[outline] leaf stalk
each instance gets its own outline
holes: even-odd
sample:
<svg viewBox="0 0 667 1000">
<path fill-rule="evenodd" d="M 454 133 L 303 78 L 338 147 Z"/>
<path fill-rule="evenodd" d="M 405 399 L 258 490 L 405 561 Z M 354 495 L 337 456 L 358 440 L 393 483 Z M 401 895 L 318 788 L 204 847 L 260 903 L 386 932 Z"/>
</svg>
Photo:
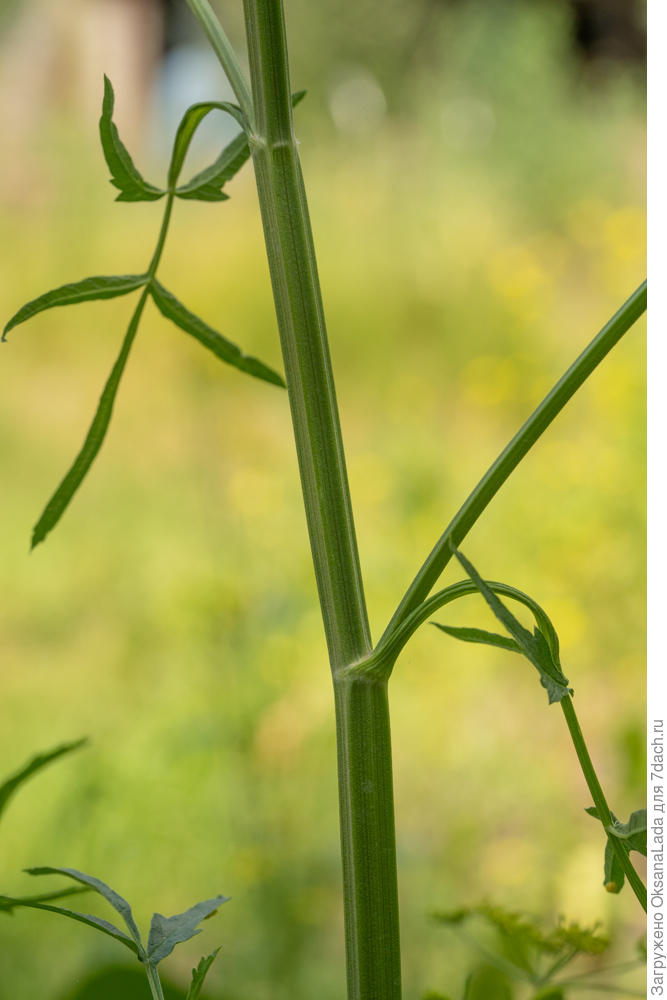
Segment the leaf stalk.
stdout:
<svg viewBox="0 0 667 1000">
<path fill-rule="evenodd" d="M 566 695 L 560 703 L 584 777 L 590 792 L 600 820 L 604 828 L 612 826 L 613 820 L 605 797 L 587 748 L 578 720 L 571 697 Z M 647 910 L 647 890 L 632 863 L 626 845 L 614 836 L 607 834 L 608 839 L 635 895 L 645 911 Z"/>
</svg>

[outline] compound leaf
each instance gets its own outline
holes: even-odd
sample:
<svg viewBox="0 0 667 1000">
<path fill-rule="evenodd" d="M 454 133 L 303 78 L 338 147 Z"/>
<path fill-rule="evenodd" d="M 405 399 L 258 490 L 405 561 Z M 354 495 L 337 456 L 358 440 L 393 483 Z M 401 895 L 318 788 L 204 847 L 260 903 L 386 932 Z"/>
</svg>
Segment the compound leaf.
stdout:
<svg viewBox="0 0 667 1000">
<path fill-rule="evenodd" d="M 148 960 L 152 965 L 156 965 L 170 954 L 176 944 L 187 940 L 201 932 L 198 926 L 204 919 L 212 915 L 229 898 L 219 895 L 214 898 L 198 903 L 183 913 L 167 918 L 158 913 L 153 914 L 148 940 Z"/>
<path fill-rule="evenodd" d="M 105 74 L 102 113 L 99 124 L 100 136 L 104 155 L 111 174 L 111 183 L 121 192 L 115 200 L 129 202 L 160 200 L 166 192 L 146 182 L 134 165 L 129 153 L 119 136 L 118 130 L 112 119 L 115 99 L 112 84 Z"/>
<path fill-rule="evenodd" d="M 217 949 L 207 957 L 202 957 L 196 969 L 192 969 L 192 980 L 185 1000 L 198 1000 L 206 976 L 220 949 Z"/>
<path fill-rule="evenodd" d="M 4 327 L 2 340 L 6 340 L 6 334 L 14 327 L 40 312 L 50 308 L 94 300 L 110 298 L 125 295 L 146 284 L 148 277 L 143 275 L 93 276 L 73 283 L 69 283 L 49 291 L 30 301 L 19 309 Z"/>
<path fill-rule="evenodd" d="M 84 738 L 73 742 L 63 744 L 51 750 L 36 755 L 14 774 L 7 779 L 0 787 L 0 816 L 6 807 L 9 800 L 21 784 L 27 780 L 34 774 L 53 761 L 81 747 L 86 743 L 88 739 Z"/>
<path fill-rule="evenodd" d="M 243 354 L 239 348 L 216 331 L 190 311 L 154 278 L 150 286 L 150 291 L 156 305 L 163 315 L 172 321 L 183 330 L 191 335 L 223 361 L 259 379 L 284 387 L 284 381 L 278 373 L 254 357 Z"/>
<path fill-rule="evenodd" d="M 27 873 L 35 876 L 49 874 L 64 875 L 97 892 L 122 916 L 134 942 L 139 950 L 143 951 L 140 935 L 132 914 L 131 908 L 128 902 L 105 883 L 98 879 L 70 868 L 43 866 L 26 869 Z M 108 927 L 114 927 L 105 921 L 100 922 Z M 98 918 L 86 918 L 99 923 Z"/>
</svg>

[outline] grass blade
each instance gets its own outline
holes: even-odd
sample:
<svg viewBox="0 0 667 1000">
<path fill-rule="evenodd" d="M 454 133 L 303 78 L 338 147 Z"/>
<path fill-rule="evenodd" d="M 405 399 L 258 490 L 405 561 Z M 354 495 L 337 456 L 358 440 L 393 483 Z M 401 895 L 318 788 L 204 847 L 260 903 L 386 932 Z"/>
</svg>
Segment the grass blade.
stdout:
<svg viewBox="0 0 667 1000">
<path fill-rule="evenodd" d="M 99 124 L 100 137 L 104 155 L 111 174 L 111 183 L 121 192 L 115 200 L 129 202 L 157 200 L 164 196 L 166 192 L 146 182 L 134 165 L 129 153 L 119 136 L 118 130 L 112 119 L 115 100 L 112 84 L 105 74 L 102 113 Z"/>
<path fill-rule="evenodd" d="M 140 951 L 136 943 L 122 931 L 109 922 L 95 916 L 83 914 L 64 908 L 37 901 L 25 899 L 17 899 L 0 895 L 0 908 L 4 909 L 19 908 L 32 908 L 56 913 L 92 927 L 113 938 L 128 947 L 135 955 L 140 956 Z"/>
<path fill-rule="evenodd" d="M 278 373 L 254 357 L 243 354 L 237 346 L 225 338 L 189 310 L 154 278 L 150 286 L 150 292 L 156 305 L 162 314 L 195 338 L 204 346 L 210 350 L 221 360 L 261 380 L 284 387 L 284 381 Z"/>
<path fill-rule="evenodd" d="M 143 950 L 140 935 L 132 914 L 131 908 L 128 902 L 105 883 L 94 877 L 70 868 L 44 866 L 26 869 L 27 873 L 34 876 L 50 874 L 63 875 L 76 881 L 100 894 L 123 918 L 138 949 Z M 100 921 L 107 926 L 114 927 L 105 921 Z M 98 918 L 87 918 L 91 920 L 98 921 Z"/>
<path fill-rule="evenodd" d="M 135 336 L 148 293 L 145 289 L 133 314 L 122 344 L 121 349 L 103 390 L 97 409 L 84 442 L 72 465 L 48 503 L 33 530 L 31 548 L 41 543 L 58 522 L 81 484 L 100 449 L 110 422 L 116 395 Z"/>
<path fill-rule="evenodd" d="M 198 1000 L 205 978 L 220 949 L 217 949 L 208 956 L 202 957 L 196 969 L 192 969 L 192 980 L 185 1000 Z"/>
<path fill-rule="evenodd" d="M 94 300 L 110 298 L 125 295 L 145 285 L 148 279 L 146 275 L 122 275 L 118 276 L 94 276 L 53 289 L 28 302 L 17 311 L 4 327 L 2 340 L 6 340 L 6 335 L 11 329 L 40 312 L 50 308 Z"/>
<path fill-rule="evenodd" d="M 148 960 L 152 965 L 156 965 L 171 953 L 176 944 L 188 940 L 202 931 L 198 926 L 203 920 L 213 915 L 221 905 L 230 898 L 219 895 L 211 899 L 196 904 L 183 913 L 167 918 L 158 913 L 153 914 L 148 940 Z"/>
<path fill-rule="evenodd" d="M 0 816 L 5 809 L 10 798 L 21 785 L 36 773 L 53 761 L 80 748 L 88 741 L 85 737 L 76 741 L 63 744 L 49 751 L 37 755 L 30 760 L 18 771 L 0 785 Z"/>
</svg>

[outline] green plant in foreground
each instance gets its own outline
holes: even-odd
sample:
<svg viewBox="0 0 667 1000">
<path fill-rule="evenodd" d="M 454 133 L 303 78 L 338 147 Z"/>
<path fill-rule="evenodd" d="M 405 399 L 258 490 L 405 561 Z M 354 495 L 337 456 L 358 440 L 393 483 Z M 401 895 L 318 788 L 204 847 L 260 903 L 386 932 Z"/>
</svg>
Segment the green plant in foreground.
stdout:
<svg viewBox="0 0 667 1000">
<path fill-rule="evenodd" d="M 514 1000 L 516 983 L 530 1000 L 565 1000 L 572 992 L 593 990 L 630 996 L 643 994 L 598 981 L 606 974 L 631 971 L 646 963 L 640 954 L 635 960 L 614 966 L 600 967 L 597 962 L 581 971 L 571 971 L 571 964 L 587 957 L 595 959 L 606 951 L 610 941 L 594 927 L 589 928 L 560 920 L 555 927 L 545 931 L 541 924 L 521 913 L 509 912 L 497 906 L 484 903 L 479 905 L 452 911 L 434 912 L 433 917 L 436 922 L 455 931 L 481 955 L 484 962 L 472 971 L 466 980 L 462 1000 Z M 477 936 L 468 939 L 465 933 L 471 923 L 493 931 L 492 946 L 488 946 Z M 431 992 L 425 995 L 424 1000 L 449 1000 L 443 993 Z"/>
<path fill-rule="evenodd" d="M 575 711 L 572 698 L 573 692 L 561 670 L 558 637 L 551 621 L 537 603 L 525 594 L 512 588 L 483 580 L 465 556 L 452 545 L 452 550 L 476 589 L 483 597 L 494 614 L 507 630 L 509 637 L 474 628 L 456 628 L 434 624 L 449 635 L 466 642 L 486 644 L 522 654 L 539 672 L 541 685 L 547 689 L 549 703 L 560 703 L 582 771 L 594 802 L 586 811 L 602 823 L 606 838 L 604 865 L 604 885 L 607 891 L 617 893 L 622 889 L 626 877 L 644 910 L 647 905 L 646 889 L 630 860 L 629 853 L 633 850 L 647 856 L 647 813 L 645 807 L 633 812 L 627 824 L 620 823 L 609 809 L 586 746 Z M 498 593 L 511 597 L 529 608 L 535 617 L 536 625 L 532 634 L 520 624 L 499 598 Z"/>
<path fill-rule="evenodd" d="M 589 758 L 558 657 L 557 637 L 545 615 L 531 599 L 506 585 L 484 583 L 457 549 L 497 492 L 569 400 L 646 308 L 646 282 L 641 284 L 565 372 L 465 499 L 411 582 L 378 643 L 372 644 L 360 567 L 315 254 L 293 123 L 285 27 L 281 0 L 244 0 L 250 82 L 207 0 L 188 0 L 230 80 L 239 105 L 216 102 L 195 105 L 186 111 L 176 136 L 166 189 L 147 184 L 137 172 L 112 123 L 113 93 L 107 82 L 100 135 L 113 181 L 123 201 L 166 199 L 162 228 L 148 270 L 142 275 L 89 279 L 49 292 L 20 309 L 5 327 L 5 332 L 45 308 L 95 298 L 104 298 L 142 290 L 83 448 L 34 528 L 33 546 L 43 539 L 59 520 L 99 450 L 110 419 L 117 390 L 148 296 L 167 317 L 227 362 L 266 381 L 281 384 L 283 379 L 256 359 L 248 358 L 189 311 L 158 283 L 156 275 L 175 198 L 222 199 L 222 186 L 250 154 L 254 166 L 283 356 L 309 535 L 333 682 L 336 717 L 348 994 L 350 1000 L 400 1000 L 401 976 L 388 681 L 400 652 L 419 626 L 447 602 L 479 590 L 508 631 L 510 639 L 470 630 L 456 637 L 489 643 L 523 653 L 536 668 L 552 702 L 560 703 L 607 840 L 606 885 L 620 889 L 625 876 L 645 908 L 645 890 L 628 856 L 641 842 L 641 813 L 634 813 L 628 825 L 619 824 L 609 810 Z M 200 120 L 214 108 L 231 113 L 244 131 L 211 166 L 181 187 L 177 184 L 190 140 Z M 534 614 L 538 626 L 531 636 L 497 599 L 499 594 L 526 604 Z M 470 577 L 429 597 L 437 581 L 455 554 Z M 144 955 L 150 969 L 151 941 Z M 136 949 L 144 945 L 131 934 Z"/>
<path fill-rule="evenodd" d="M 121 916 L 127 928 L 127 933 L 109 922 L 95 916 L 70 910 L 41 901 L 0 897 L 0 906 L 4 902 L 9 907 L 29 907 L 56 913 L 94 928 L 122 944 L 135 954 L 144 967 L 154 1000 L 163 1000 L 163 993 L 158 972 L 158 964 L 169 956 L 176 945 L 189 939 L 200 933 L 199 924 L 205 919 L 211 917 L 228 898 L 221 895 L 194 905 L 185 912 L 167 918 L 158 913 L 153 913 L 147 943 L 143 943 L 128 902 L 102 881 L 70 868 L 39 867 L 27 869 L 28 873 L 35 876 L 53 874 L 64 876 L 101 895 Z M 201 959 L 193 973 L 186 1000 L 195 1000 L 199 995 L 207 973 L 217 954 L 218 950 Z"/>
</svg>

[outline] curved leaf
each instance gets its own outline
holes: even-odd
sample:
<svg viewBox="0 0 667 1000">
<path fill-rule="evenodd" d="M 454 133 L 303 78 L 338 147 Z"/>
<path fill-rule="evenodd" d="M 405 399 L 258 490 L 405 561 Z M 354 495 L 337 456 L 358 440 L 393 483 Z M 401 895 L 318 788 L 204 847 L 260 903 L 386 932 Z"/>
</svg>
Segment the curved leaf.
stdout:
<svg viewBox="0 0 667 1000">
<path fill-rule="evenodd" d="M 185 1000 L 198 1000 L 206 976 L 220 949 L 217 949 L 208 956 L 202 957 L 196 969 L 192 969 L 192 980 Z"/>
<path fill-rule="evenodd" d="M 455 638 L 468 642 L 489 645 L 520 653 L 523 652 L 516 641 L 508 637 L 489 632 L 481 629 L 469 627 L 452 627 L 433 622 L 432 624 L 437 628 Z"/>
<path fill-rule="evenodd" d="M 248 159 L 250 155 L 250 150 L 247 135 L 243 132 L 231 141 L 223 150 L 215 162 L 191 178 L 189 182 L 177 188 L 175 192 L 178 197 L 186 199 L 194 199 L 206 201 L 219 201 L 226 200 L 228 196 L 221 191 L 221 187 L 237 173 Z M 301 91 L 294 94 L 292 98 L 292 105 L 295 106 L 305 97 L 306 91 Z"/>
<path fill-rule="evenodd" d="M 228 102 L 202 102 L 190 106 L 185 112 L 178 127 L 174 143 L 168 175 L 168 183 L 171 190 L 175 186 L 193 136 L 199 124 L 212 110 L 221 110 L 231 115 L 240 125 L 245 134 L 249 129 L 248 123 L 241 109 L 235 104 Z"/>
<path fill-rule="evenodd" d="M 191 335 L 223 361 L 259 379 L 284 387 L 284 381 L 278 373 L 254 357 L 243 354 L 239 348 L 216 331 L 190 311 L 153 277 L 150 287 L 150 292 L 156 305 L 163 315 L 172 321 L 183 330 Z"/>
<path fill-rule="evenodd" d="M 127 150 L 119 136 L 117 128 L 112 119 L 115 98 L 111 82 L 105 74 L 102 113 L 99 124 L 100 136 L 104 155 L 111 174 L 111 183 L 121 191 L 115 200 L 129 202 L 158 200 L 165 195 L 165 191 L 147 183 L 136 168 Z"/>
<path fill-rule="evenodd" d="M 147 274 L 141 275 L 94 276 L 60 286 L 41 295 L 22 306 L 6 324 L 3 331 L 2 340 L 6 340 L 6 335 L 11 329 L 40 312 L 50 308 L 94 300 L 111 298 L 125 295 L 145 285 L 148 279 Z"/>
<path fill-rule="evenodd" d="M 95 414 L 83 444 L 73 463 L 48 503 L 33 530 L 31 548 L 41 543 L 58 522 L 81 484 L 100 449 L 103 442 L 109 425 L 118 388 L 138 326 L 148 292 L 144 291 L 132 317 L 123 341 L 120 351 L 105 385 Z"/>
<path fill-rule="evenodd" d="M 87 739 L 83 738 L 76 741 L 61 745 L 49 751 L 36 755 L 17 772 L 7 779 L 0 787 L 0 816 L 4 810 L 9 800 L 19 786 L 34 774 L 53 761 L 64 755 L 72 752 L 87 743 Z"/>
<path fill-rule="evenodd" d="M 131 908 L 128 902 L 105 883 L 94 877 L 70 868 L 44 866 L 26 869 L 27 873 L 35 876 L 49 874 L 63 875 L 76 881 L 100 894 L 123 918 L 139 951 L 143 951 L 140 935 L 132 914 Z M 114 927 L 105 921 L 100 921 L 107 926 Z M 98 918 L 88 918 L 96 921 Z"/>
<path fill-rule="evenodd" d="M 456 557 L 495 615 L 514 639 L 522 652 L 538 671 L 542 685 L 547 691 L 550 705 L 570 694 L 567 680 L 560 667 L 557 636 L 553 627 L 542 610 L 529 598 L 530 605 L 540 612 L 540 625 L 548 624 L 547 634 L 543 633 L 540 627 L 536 626 L 532 635 L 510 612 L 462 553 L 452 545 L 452 549 Z"/>
<path fill-rule="evenodd" d="M 198 926 L 203 920 L 214 914 L 221 905 L 230 898 L 220 895 L 210 899 L 196 904 L 183 913 L 167 918 L 158 913 L 153 914 L 148 940 L 148 960 L 154 966 L 167 957 L 178 943 L 185 941 L 200 933 Z"/>
<path fill-rule="evenodd" d="M 47 893 L 15 898 L 11 897 L 0 896 L 0 911 L 11 913 L 13 909 L 22 906 L 26 906 L 37 903 L 47 903 L 52 901 L 86 893 L 88 889 L 84 887 L 71 887 L 63 890 Z"/>
<path fill-rule="evenodd" d="M 15 899 L 11 897 L 0 896 L 0 908 L 7 909 L 16 907 L 38 909 L 56 913 L 92 927 L 113 938 L 126 946 L 136 955 L 140 958 L 141 954 L 135 942 L 111 923 L 95 916 L 83 914 L 60 907 L 25 899 Z"/>
</svg>

